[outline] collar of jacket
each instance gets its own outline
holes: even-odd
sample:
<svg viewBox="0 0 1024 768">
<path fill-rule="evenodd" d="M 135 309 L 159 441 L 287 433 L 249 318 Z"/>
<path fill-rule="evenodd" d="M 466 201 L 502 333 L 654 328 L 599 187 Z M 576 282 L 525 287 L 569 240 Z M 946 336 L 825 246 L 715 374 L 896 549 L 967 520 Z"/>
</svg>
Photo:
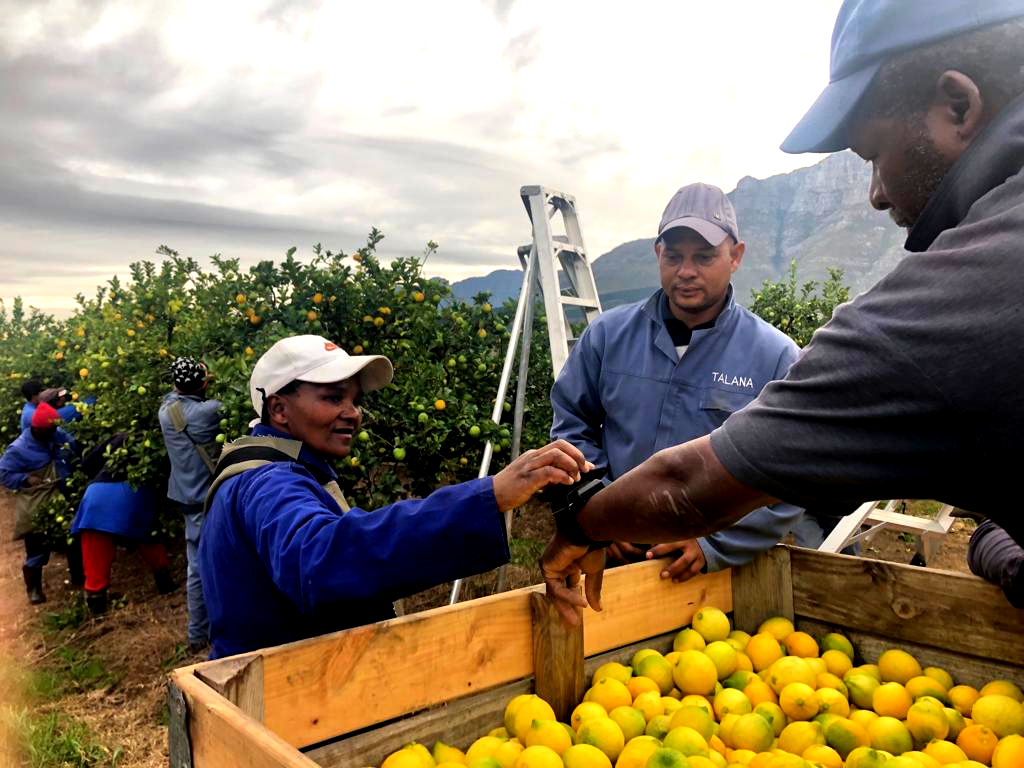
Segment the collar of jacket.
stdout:
<svg viewBox="0 0 1024 768">
<path fill-rule="evenodd" d="M 317 452 L 303 444 L 299 456 L 299 462 L 311 466 L 320 472 L 328 475 L 331 479 L 336 480 L 337 475 L 332 466 Z M 294 436 L 262 424 L 258 424 L 252 428 L 251 436 L 256 437 L 272 437 L 290 440 L 295 440 Z"/>
<path fill-rule="evenodd" d="M 950 169 L 908 235 L 905 245 L 906 251 L 925 252 L 943 231 L 958 226 L 976 201 L 1020 171 L 1024 163 L 1024 96 L 1020 96 L 1004 108 Z"/>
<path fill-rule="evenodd" d="M 675 362 L 679 362 L 679 357 L 666 326 L 660 310 L 661 297 L 665 294 L 662 289 L 658 289 L 644 304 L 641 310 L 658 328 L 655 338 L 655 346 L 666 355 Z M 734 288 L 730 282 L 727 291 L 726 300 L 722 310 L 715 319 L 715 325 L 711 328 L 694 331 L 694 336 L 691 340 L 691 346 L 696 339 L 696 334 L 712 334 L 727 323 L 730 317 L 735 313 L 736 305 L 734 294 Z"/>
</svg>

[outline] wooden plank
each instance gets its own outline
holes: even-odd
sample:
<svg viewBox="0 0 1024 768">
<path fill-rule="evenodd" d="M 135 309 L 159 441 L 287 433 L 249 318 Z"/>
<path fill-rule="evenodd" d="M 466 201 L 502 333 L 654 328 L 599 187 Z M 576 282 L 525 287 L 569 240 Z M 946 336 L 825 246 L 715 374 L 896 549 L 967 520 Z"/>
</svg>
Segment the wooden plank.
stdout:
<svg viewBox="0 0 1024 768">
<path fill-rule="evenodd" d="M 860 660 L 870 663 L 876 662 L 881 653 L 890 648 L 899 647 L 914 655 L 923 666 L 936 666 L 946 669 L 954 678 L 956 682 L 971 685 L 977 688 L 992 680 L 1005 678 L 1024 686 L 1024 667 L 1004 663 L 991 659 L 987 659 L 869 633 L 853 628 L 829 624 L 797 616 L 796 627 L 818 638 L 831 631 L 840 631 L 852 640 Z"/>
<path fill-rule="evenodd" d="M 171 674 L 171 681 L 182 693 L 188 713 L 192 766 L 196 768 L 316 768 L 316 764 L 293 748 L 277 735 L 252 719 L 194 675 L 178 671 Z"/>
<path fill-rule="evenodd" d="M 747 565 L 734 569 L 732 577 L 733 590 L 732 601 L 734 627 L 752 634 L 765 619 L 774 616 L 783 616 L 793 619 L 793 585 L 791 571 L 790 549 L 784 546 L 776 546 L 760 555 Z"/>
<path fill-rule="evenodd" d="M 532 624 L 529 595 L 544 587 L 531 587 L 261 651 L 264 681 L 264 723 L 290 743 L 301 748 L 527 676 L 532 673 Z M 664 562 L 651 561 L 609 570 L 604 579 L 604 612 L 585 611 L 584 651 L 588 656 L 687 625 L 698 607 L 709 603 L 729 612 L 732 608 L 731 574 L 727 571 L 698 577 L 681 585 L 658 577 Z"/>
<path fill-rule="evenodd" d="M 584 609 L 584 646 L 586 655 L 591 656 L 642 639 L 656 636 L 689 624 L 696 610 L 704 605 L 712 605 L 726 612 L 733 610 L 732 573 L 728 570 L 699 576 L 680 584 L 659 577 L 668 560 L 664 559 L 610 569 L 605 573 L 601 612 Z"/>
<path fill-rule="evenodd" d="M 863 504 L 852 513 L 841 518 L 837 524 L 819 547 L 819 551 L 832 552 L 839 552 L 847 546 L 849 539 L 859 532 L 867 517 L 879 502 L 871 501 Z"/>
<path fill-rule="evenodd" d="M 311 748 L 306 754 L 323 768 L 356 768 L 369 765 L 379 765 L 387 755 L 412 741 L 419 741 L 430 748 L 437 739 L 464 749 L 476 739 L 502 724 L 504 708 L 515 695 L 533 691 L 533 679 L 529 678 L 466 697 L 421 713 Z M 664 653 L 671 650 L 675 631 L 634 643 L 587 659 L 584 666 L 585 679 L 588 686 L 595 671 L 604 663 L 615 661 L 628 664 L 634 653 L 642 648 L 653 648 Z"/>
<path fill-rule="evenodd" d="M 820 621 L 858 629 L 868 633 L 1016 665 L 1024 665 L 1024 643 L 1019 642 L 1024 626 L 1024 610 L 1012 607 L 999 588 L 975 576 L 793 548 L 791 552 L 793 587 L 793 607 L 795 614 Z"/>
<path fill-rule="evenodd" d="M 542 593 L 530 594 L 533 622 L 533 657 L 535 692 L 551 705 L 558 720 L 568 723 L 572 711 L 581 700 L 584 692 L 584 633 L 582 624 L 570 627 L 563 622 L 552 600 Z"/>
<path fill-rule="evenodd" d="M 223 664 L 195 669 L 195 675 L 255 720 L 263 722 L 263 661 L 260 653 L 251 653 L 225 659 Z"/>
<path fill-rule="evenodd" d="M 189 737 L 188 709 L 183 694 L 179 688 L 172 683 L 168 682 L 168 751 L 170 768 L 193 768 L 191 743 Z"/>
</svg>

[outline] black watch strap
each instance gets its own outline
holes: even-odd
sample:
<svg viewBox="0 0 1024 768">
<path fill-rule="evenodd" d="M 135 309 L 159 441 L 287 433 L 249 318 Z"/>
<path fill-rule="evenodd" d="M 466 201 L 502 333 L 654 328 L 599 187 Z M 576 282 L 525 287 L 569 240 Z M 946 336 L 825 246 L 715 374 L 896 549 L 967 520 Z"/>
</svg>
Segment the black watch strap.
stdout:
<svg viewBox="0 0 1024 768">
<path fill-rule="evenodd" d="M 593 540 L 584 532 L 577 519 L 579 513 L 590 498 L 604 488 L 604 482 L 600 479 L 592 479 L 582 481 L 574 486 L 565 497 L 565 504 L 559 508 L 554 510 L 554 519 L 558 533 L 572 544 L 579 546 L 588 546 L 591 550 L 599 549 L 609 546 L 612 542 L 601 542 Z"/>
</svg>

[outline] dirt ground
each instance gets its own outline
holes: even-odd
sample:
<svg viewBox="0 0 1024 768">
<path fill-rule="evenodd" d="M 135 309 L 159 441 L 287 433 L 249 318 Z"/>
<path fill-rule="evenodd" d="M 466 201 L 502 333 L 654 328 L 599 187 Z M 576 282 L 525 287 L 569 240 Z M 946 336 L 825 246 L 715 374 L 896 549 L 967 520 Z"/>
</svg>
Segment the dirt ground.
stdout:
<svg viewBox="0 0 1024 768">
<path fill-rule="evenodd" d="M 0 492 L 0 705 L 24 703 L 33 713 L 61 712 L 82 721 L 110 751 L 121 750 L 115 764 L 124 768 L 153 768 L 167 764 L 164 702 L 166 673 L 175 666 L 200 660 L 187 655 L 185 644 L 185 599 L 183 586 L 170 595 L 160 596 L 139 555 L 119 550 L 112 577 L 111 590 L 124 596 L 104 618 L 91 619 L 80 608 L 63 558 L 55 555 L 44 572 L 48 602 L 35 608 L 27 604 L 21 573 L 23 550 L 21 543 L 12 541 L 13 503 L 11 495 Z M 506 571 L 508 589 L 538 582 L 537 557 L 552 531 L 549 512 L 538 505 L 516 514 L 512 531 L 513 562 Z M 958 520 L 944 542 L 933 567 L 966 572 L 966 551 L 973 523 Z M 887 530 L 865 541 L 863 556 L 908 563 L 915 552 L 914 544 Z M 451 585 L 443 585 L 405 600 L 405 613 L 447 603 Z M 52 672 L 65 682 L 56 696 L 40 698 L 30 683 L 31 674 Z M 497 573 L 476 576 L 464 581 L 463 600 L 495 592 Z M 25 764 L 13 756 L 13 738 L 0 727 L 0 767 Z M 185 581 L 185 555 L 182 541 L 169 550 L 171 564 L 180 585 Z M 72 649 L 72 667 L 87 659 L 97 662 L 84 677 L 68 671 L 68 649 Z M 62 629 L 53 626 L 58 621 L 72 624 Z M 85 619 L 74 626 L 74 617 Z"/>
</svg>

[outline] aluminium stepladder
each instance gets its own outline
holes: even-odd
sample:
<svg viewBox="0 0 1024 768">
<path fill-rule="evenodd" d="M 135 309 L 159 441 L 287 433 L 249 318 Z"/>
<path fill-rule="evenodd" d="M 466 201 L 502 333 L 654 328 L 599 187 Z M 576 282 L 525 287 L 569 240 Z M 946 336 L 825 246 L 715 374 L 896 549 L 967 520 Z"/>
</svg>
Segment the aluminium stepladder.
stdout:
<svg viewBox="0 0 1024 768">
<path fill-rule="evenodd" d="M 584 244 L 574 196 L 533 185 L 520 188 L 520 195 L 532 224 L 532 244 L 518 248 L 518 255 L 524 274 L 492 416 L 494 423 L 500 423 L 517 346 L 520 350 L 510 452 L 513 460 L 519 455 L 521 441 L 527 377 L 534 318 L 534 302 L 538 292 L 543 299 L 550 347 L 553 378 L 557 378 L 568 356 L 571 344 L 576 340 L 566 309 L 577 308 L 588 326 L 600 313 L 601 307 L 596 285 Z M 488 476 L 493 451 L 492 441 L 486 441 L 478 477 Z M 448 604 L 459 602 L 462 584 L 462 579 L 454 581 Z M 503 591 L 505 582 L 505 566 L 499 570 L 498 591 Z M 552 224 L 560 221 L 564 228 L 564 235 L 554 233 Z M 512 510 L 505 513 L 506 531 L 510 531 Z"/>
</svg>

